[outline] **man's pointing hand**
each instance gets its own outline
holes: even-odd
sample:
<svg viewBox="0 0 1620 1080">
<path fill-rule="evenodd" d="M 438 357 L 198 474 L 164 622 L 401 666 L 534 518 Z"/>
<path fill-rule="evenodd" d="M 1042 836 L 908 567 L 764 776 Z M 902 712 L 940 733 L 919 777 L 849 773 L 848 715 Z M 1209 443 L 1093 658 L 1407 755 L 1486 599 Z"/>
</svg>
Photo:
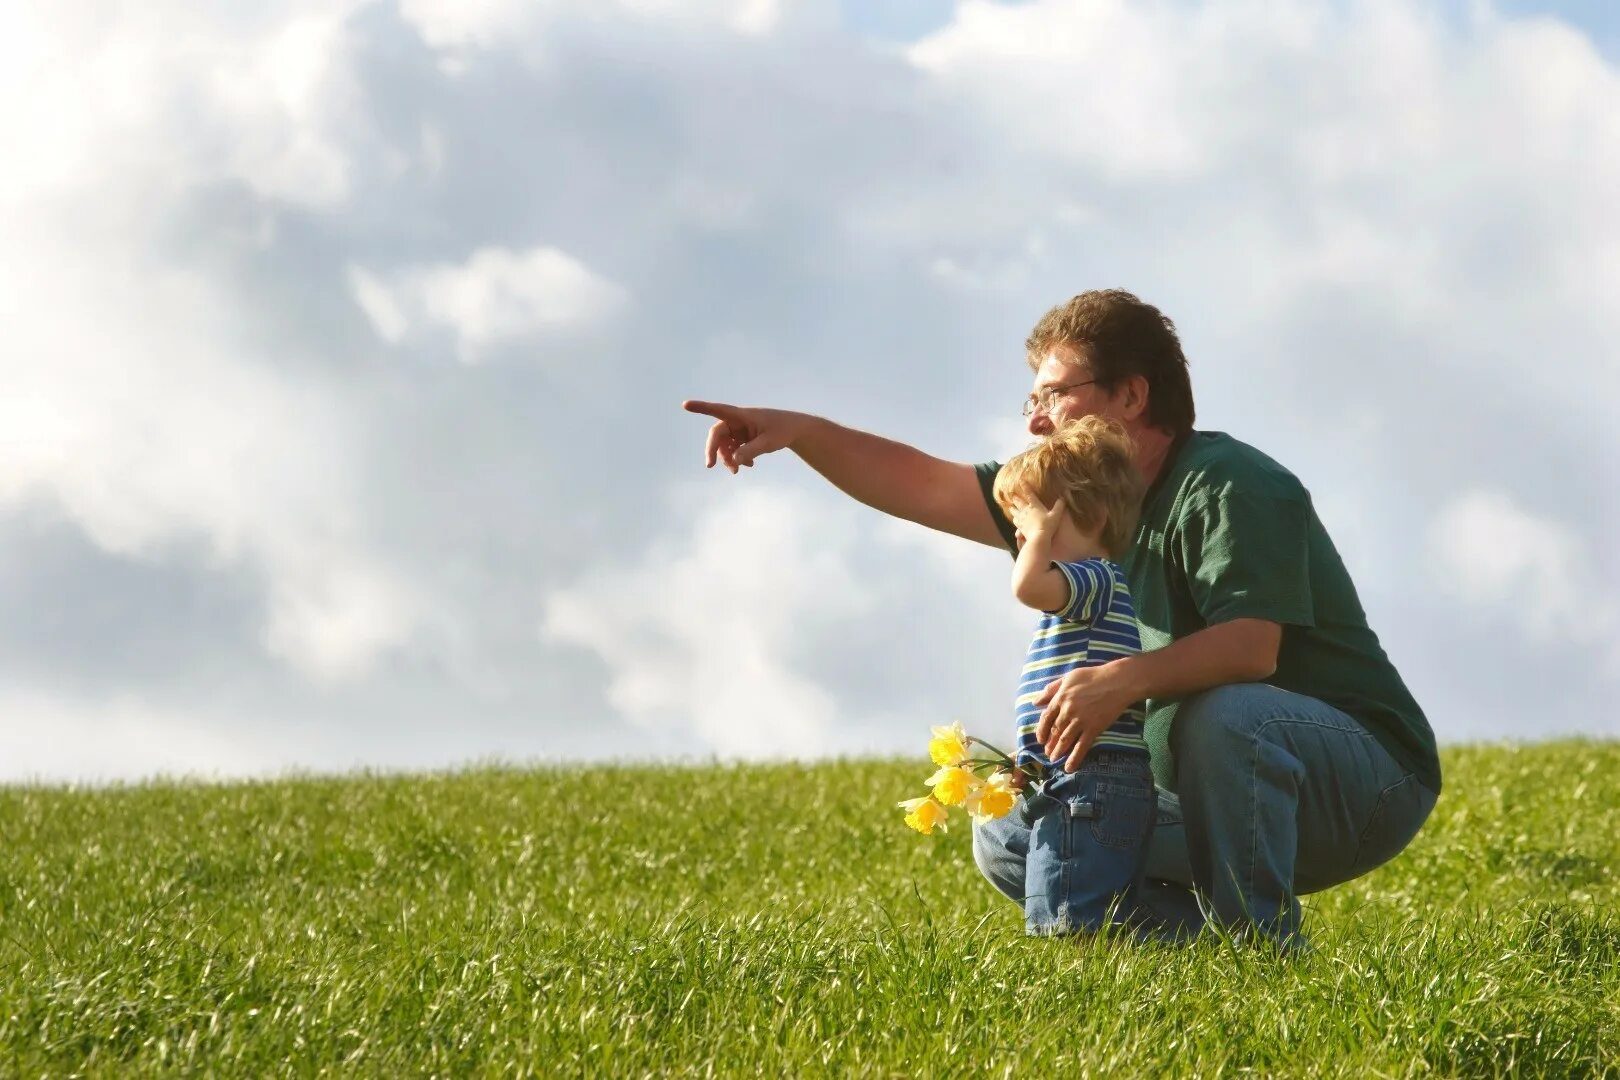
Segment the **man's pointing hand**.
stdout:
<svg viewBox="0 0 1620 1080">
<path fill-rule="evenodd" d="M 716 418 L 708 433 L 705 450 L 705 466 L 712 468 L 718 460 L 734 474 L 742 467 L 751 467 L 759 456 L 790 446 L 808 419 L 804 414 L 772 409 L 738 407 L 723 403 L 689 400 L 682 403 L 686 411 Z"/>
</svg>

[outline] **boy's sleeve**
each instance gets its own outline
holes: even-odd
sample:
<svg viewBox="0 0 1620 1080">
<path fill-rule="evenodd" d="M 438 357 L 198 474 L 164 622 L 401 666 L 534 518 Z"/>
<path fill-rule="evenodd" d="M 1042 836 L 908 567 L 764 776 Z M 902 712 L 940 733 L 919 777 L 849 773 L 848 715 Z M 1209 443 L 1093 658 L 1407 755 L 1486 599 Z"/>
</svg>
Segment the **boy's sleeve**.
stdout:
<svg viewBox="0 0 1620 1080">
<path fill-rule="evenodd" d="M 1069 622 L 1084 626 L 1094 625 L 1110 608 L 1113 600 L 1114 580 L 1107 564 L 1101 560 L 1091 559 L 1077 562 L 1055 562 L 1051 564 L 1069 581 L 1070 597 L 1068 604 L 1060 610 L 1052 613 Z"/>
<path fill-rule="evenodd" d="M 1016 557 L 1017 552 L 1016 529 L 997 503 L 993 493 L 995 479 L 1001 468 L 1001 463 L 993 461 L 978 464 L 974 467 L 983 497 L 993 520 L 1009 551 Z"/>
<path fill-rule="evenodd" d="M 1180 523 L 1179 552 L 1192 600 L 1208 626 L 1243 618 L 1256 618 L 1287 625 L 1314 626 L 1314 615 L 1309 572 L 1309 526 L 1311 511 L 1307 495 L 1290 496 L 1272 493 L 1242 493 L 1229 491 L 1191 501 Z"/>
</svg>

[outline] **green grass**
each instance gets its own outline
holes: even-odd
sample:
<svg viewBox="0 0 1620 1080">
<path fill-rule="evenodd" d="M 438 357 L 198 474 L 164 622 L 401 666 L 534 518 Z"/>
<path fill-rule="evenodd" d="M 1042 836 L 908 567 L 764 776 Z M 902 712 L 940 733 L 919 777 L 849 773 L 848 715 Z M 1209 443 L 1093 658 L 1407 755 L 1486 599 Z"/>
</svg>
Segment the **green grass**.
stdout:
<svg viewBox="0 0 1620 1080">
<path fill-rule="evenodd" d="M 154 784 L 105 790 L 0 787 L 0 1075 L 196 1072 L 236 1075 L 1038 1075 L 1620 1075 L 1620 743 L 1566 742 L 1446 751 L 1447 794 L 1413 848 L 1374 875 L 1306 901 L 1315 953 L 1292 961 L 1214 939 L 1180 947 L 1025 939 L 1019 913 L 978 878 L 963 825 L 932 839 L 905 831 L 893 806 L 929 768 L 923 761 L 693 769 L 476 769 L 448 775 L 300 779 L 236 785 Z"/>
</svg>

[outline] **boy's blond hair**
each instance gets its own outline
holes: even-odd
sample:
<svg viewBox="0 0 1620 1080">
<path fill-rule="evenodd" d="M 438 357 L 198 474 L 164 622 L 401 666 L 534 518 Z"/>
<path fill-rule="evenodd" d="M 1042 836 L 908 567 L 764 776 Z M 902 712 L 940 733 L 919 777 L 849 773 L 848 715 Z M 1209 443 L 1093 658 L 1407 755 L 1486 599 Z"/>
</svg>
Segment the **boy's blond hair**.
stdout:
<svg viewBox="0 0 1620 1080">
<path fill-rule="evenodd" d="M 1037 498 L 1046 507 L 1061 499 L 1082 529 L 1090 531 L 1101 527 L 1100 538 L 1110 556 L 1118 560 L 1129 548 L 1138 516 L 1143 484 L 1134 465 L 1134 444 L 1120 423 L 1097 415 L 1066 422 L 1056 432 L 1006 461 L 995 478 L 993 496 L 1003 511 L 1010 515 L 1013 504 Z"/>
</svg>

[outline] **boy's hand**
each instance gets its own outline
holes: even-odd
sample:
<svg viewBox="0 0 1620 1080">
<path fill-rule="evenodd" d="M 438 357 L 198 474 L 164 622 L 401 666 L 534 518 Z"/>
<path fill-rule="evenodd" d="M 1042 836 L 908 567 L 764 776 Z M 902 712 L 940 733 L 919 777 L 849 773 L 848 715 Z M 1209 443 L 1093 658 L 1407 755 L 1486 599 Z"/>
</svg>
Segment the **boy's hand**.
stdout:
<svg viewBox="0 0 1620 1080">
<path fill-rule="evenodd" d="M 1050 507 L 1043 505 L 1039 500 L 1016 504 L 1011 515 L 1016 531 L 1022 539 L 1026 540 L 1039 536 L 1050 537 L 1058 528 L 1066 511 L 1064 503 L 1060 499 Z"/>
</svg>

